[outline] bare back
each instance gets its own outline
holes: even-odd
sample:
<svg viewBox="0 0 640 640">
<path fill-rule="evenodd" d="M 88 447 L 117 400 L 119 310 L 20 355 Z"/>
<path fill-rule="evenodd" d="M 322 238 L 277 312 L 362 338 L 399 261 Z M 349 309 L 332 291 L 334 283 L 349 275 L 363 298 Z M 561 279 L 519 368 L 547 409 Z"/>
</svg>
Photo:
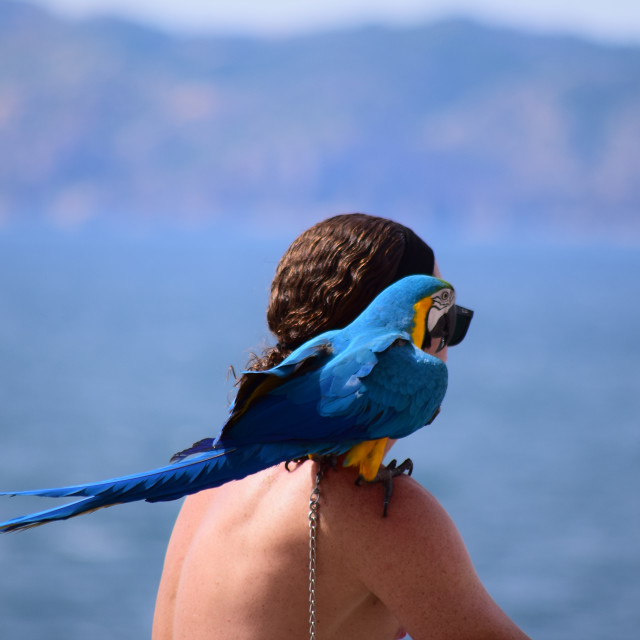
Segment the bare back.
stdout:
<svg viewBox="0 0 640 640">
<path fill-rule="evenodd" d="M 354 474 L 350 470 L 328 471 L 321 485 L 320 527 L 318 540 L 317 597 L 318 640 L 393 640 L 405 636 L 405 627 L 415 640 L 455 637 L 454 628 L 468 625 L 466 607 L 478 617 L 474 628 L 489 635 L 466 634 L 459 637 L 526 638 L 496 606 L 477 580 L 455 528 L 437 502 L 410 478 L 398 478 L 389 518 L 383 519 L 381 486 L 354 487 Z M 153 640 L 275 640 L 309 638 L 308 603 L 309 496 L 313 488 L 317 464 L 308 461 L 288 473 L 282 465 L 212 490 L 187 498 L 176 524 L 166 556 L 154 617 Z M 415 535 L 426 528 L 424 518 L 431 524 L 430 532 Z M 414 509 L 420 510 L 418 520 L 412 523 Z M 426 554 L 441 555 L 445 557 L 420 558 Z"/>
</svg>

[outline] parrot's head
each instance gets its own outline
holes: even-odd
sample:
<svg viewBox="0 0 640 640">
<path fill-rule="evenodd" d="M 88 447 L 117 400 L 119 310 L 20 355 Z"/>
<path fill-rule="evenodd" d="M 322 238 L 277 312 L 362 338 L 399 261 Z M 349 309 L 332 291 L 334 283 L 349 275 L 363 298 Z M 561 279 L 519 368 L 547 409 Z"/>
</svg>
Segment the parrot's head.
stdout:
<svg viewBox="0 0 640 640">
<path fill-rule="evenodd" d="M 421 275 L 411 275 L 392 284 L 379 294 L 356 322 L 361 322 L 372 328 L 384 328 L 408 333 L 418 349 L 429 348 L 433 339 L 439 340 L 437 351 L 441 350 L 447 345 L 455 326 L 455 291 L 449 283 L 433 276 Z"/>
</svg>

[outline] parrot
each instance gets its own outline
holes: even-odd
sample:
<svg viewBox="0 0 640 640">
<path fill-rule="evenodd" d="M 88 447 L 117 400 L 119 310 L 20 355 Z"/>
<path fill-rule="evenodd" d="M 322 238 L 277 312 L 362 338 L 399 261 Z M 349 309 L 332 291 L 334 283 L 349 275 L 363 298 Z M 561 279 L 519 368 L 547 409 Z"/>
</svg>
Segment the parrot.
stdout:
<svg viewBox="0 0 640 640">
<path fill-rule="evenodd" d="M 324 332 L 303 343 L 279 364 L 267 370 L 242 372 L 247 377 L 230 408 L 228 418 L 216 438 L 206 438 L 173 456 L 169 464 L 153 470 L 99 482 L 58 488 L 0 493 L 4 496 L 26 495 L 81 498 L 71 503 L 0 523 L 0 532 L 20 530 L 94 511 L 108 506 L 142 500 L 150 502 L 169 501 L 241 478 L 278 464 L 324 456 L 343 457 L 343 466 L 357 468 L 361 481 L 376 481 L 388 439 L 405 437 L 432 421 L 438 413 L 447 388 L 448 374 L 445 362 L 423 350 L 437 340 L 437 352 L 446 346 L 455 326 L 455 292 L 451 284 L 433 276 L 411 274 L 381 291 L 358 317 L 344 328 Z"/>
</svg>

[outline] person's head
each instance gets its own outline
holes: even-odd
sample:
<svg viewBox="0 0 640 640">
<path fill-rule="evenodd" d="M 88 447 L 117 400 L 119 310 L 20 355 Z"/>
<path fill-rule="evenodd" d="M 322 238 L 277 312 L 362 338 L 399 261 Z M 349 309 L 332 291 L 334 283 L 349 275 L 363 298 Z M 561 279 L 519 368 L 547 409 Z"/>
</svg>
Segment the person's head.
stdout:
<svg viewBox="0 0 640 640">
<path fill-rule="evenodd" d="M 271 286 L 271 293 L 267 314 L 268 326 L 278 340 L 277 345 L 266 352 L 264 357 L 253 362 L 251 368 L 262 369 L 274 366 L 305 341 L 325 331 L 344 327 L 357 317 L 380 292 L 395 281 L 412 274 L 440 275 L 432 249 L 410 229 L 394 221 L 360 213 L 335 216 L 316 224 L 296 238 L 281 259 Z"/>
</svg>

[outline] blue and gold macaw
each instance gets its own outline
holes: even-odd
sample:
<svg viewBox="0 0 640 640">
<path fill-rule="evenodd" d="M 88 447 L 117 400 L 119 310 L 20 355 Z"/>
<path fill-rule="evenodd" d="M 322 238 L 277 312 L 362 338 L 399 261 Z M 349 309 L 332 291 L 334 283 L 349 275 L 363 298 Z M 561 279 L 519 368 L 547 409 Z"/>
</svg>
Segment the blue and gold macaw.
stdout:
<svg viewBox="0 0 640 640">
<path fill-rule="evenodd" d="M 304 343 L 277 366 L 262 372 L 244 372 L 248 379 L 240 389 L 226 422 L 217 438 L 208 438 L 175 455 L 169 465 L 150 471 L 96 483 L 51 489 L 4 493 L 0 495 L 34 495 L 52 497 L 79 497 L 83 498 L 67 505 L 0 523 L 1 532 L 28 528 L 52 521 L 65 519 L 112 505 L 141 500 L 152 502 L 171 500 L 238 479 L 280 463 L 312 456 L 338 456 L 345 453 L 344 465 L 357 467 L 363 480 L 370 481 L 375 478 L 381 465 L 387 439 L 407 436 L 432 420 L 438 412 L 447 388 L 447 367 L 441 360 L 424 352 L 422 348 L 437 339 L 439 348 L 445 347 L 453 329 L 455 293 L 451 285 L 435 277 L 414 274 L 396 282 L 380 293 L 354 321 L 343 329 L 326 332 Z"/>
</svg>

